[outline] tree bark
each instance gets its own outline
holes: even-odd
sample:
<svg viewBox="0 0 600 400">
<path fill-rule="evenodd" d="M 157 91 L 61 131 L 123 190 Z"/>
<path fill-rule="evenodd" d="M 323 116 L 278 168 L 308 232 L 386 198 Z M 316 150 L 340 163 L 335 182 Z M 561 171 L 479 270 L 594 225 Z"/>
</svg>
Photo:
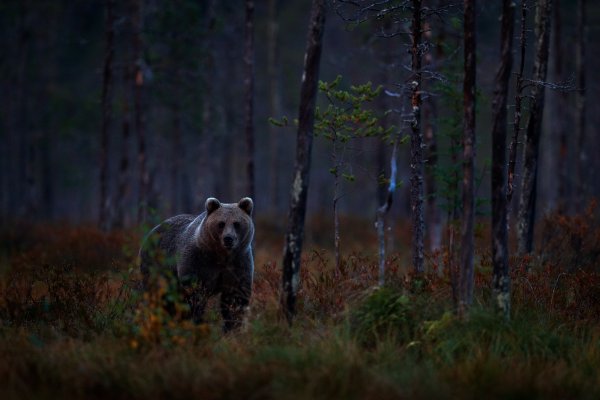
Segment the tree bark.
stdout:
<svg viewBox="0 0 600 400">
<path fill-rule="evenodd" d="M 517 233 L 518 237 L 518 254 L 523 255 L 532 251 L 533 247 L 534 223 L 536 208 L 536 199 L 539 150 L 544 104 L 544 84 L 547 74 L 549 42 L 552 0 L 539 0 L 536 7 L 535 22 L 536 52 L 532 79 L 533 85 L 531 96 L 532 100 L 525 136 L 525 145 L 523 153 L 523 172 L 519 205 Z"/>
<path fill-rule="evenodd" d="M 181 106 L 178 98 L 180 93 L 176 93 L 176 99 L 172 109 L 173 135 L 172 141 L 171 174 L 171 185 L 170 214 L 175 215 L 180 212 L 181 187 L 181 182 L 182 160 L 185 160 L 184 153 L 185 150 L 182 144 L 181 119 Z M 186 210 L 188 213 L 190 210 Z"/>
<path fill-rule="evenodd" d="M 101 139 L 100 162 L 100 178 L 99 225 L 102 229 L 106 230 L 110 228 L 109 214 L 108 181 L 108 168 L 109 134 L 112 116 L 112 84 L 114 49 L 114 18 L 115 0 L 106 0 L 105 4 L 106 8 L 105 25 L 105 55 L 103 71 L 103 82 L 101 104 L 102 102 L 102 122 Z"/>
<path fill-rule="evenodd" d="M 437 112 L 436 101 L 433 96 L 429 96 L 425 102 L 423 111 L 424 127 L 424 137 L 427 154 L 425 164 L 425 184 L 427 219 L 427 232 L 429 251 L 433 254 L 439 250 L 441 246 L 442 231 L 441 230 L 441 214 L 436 202 L 437 194 L 435 171 L 438 162 L 436 128 L 434 121 L 437 121 Z M 433 52 L 429 51 L 424 57 L 425 64 L 429 70 L 435 69 L 434 63 Z M 428 22 L 424 28 L 426 41 L 432 42 L 432 31 L 431 26 Z M 440 38 L 444 35 L 440 33 Z"/>
<path fill-rule="evenodd" d="M 143 19 L 142 14 L 142 0 L 133 0 L 132 9 L 133 43 L 133 55 L 135 64 L 134 75 L 134 125 L 138 142 L 138 152 L 137 156 L 139 179 L 139 188 L 138 223 L 142 223 L 146 220 L 148 208 L 148 201 L 150 186 L 150 177 L 146 161 L 147 156 L 146 151 L 146 140 L 143 113 L 143 106 L 142 102 L 144 78 L 142 67 L 143 60 L 142 49 L 143 51 L 142 28 Z"/>
<path fill-rule="evenodd" d="M 584 212 L 583 211 L 586 192 L 585 175 L 587 159 L 585 148 L 585 115 L 586 107 L 585 98 L 586 94 L 585 85 L 585 47 L 587 26 L 586 28 L 585 0 L 578 0 L 577 5 L 577 18 L 576 63 L 576 80 L 577 84 L 576 99 L 575 126 L 576 131 L 577 149 L 576 179 L 577 185 L 576 213 Z"/>
<path fill-rule="evenodd" d="M 416 274 L 421 274 L 424 272 L 424 247 L 423 243 L 424 233 L 423 202 L 423 139 L 421 129 L 421 95 L 422 73 L 421 68 L 422 64 L 421 45 L 422 32 L 421 9 L 422 4 L 421 0 L 413 0 L 412 4 L 413 10 L 411 32 L 412 30 L 412 39 L 411 54 L 412 58 L 411 67 L 412 76 L 411 81 L 412 90 L 411 95 L 412 114 L 411 131 L 411 202 L 413 233 L 412 246 L 413 267 Z"/>
<path fill-rule="evenodd" d="M 474 226 L 475 206 L 474 180 L 475 166 L 475 150 L 476 140 L 475 129 L 476 115 L 475 111 L 476 103 L 475 93 L 476 83 L 476 73 L 475 0 L 464 0 L 464 81 L 463 85 L 464 101 L 463 144 L 463 183 L 462 192 L 463 216 L 461 230 L 461 249 L 458 314 L 460 318 L 466 318 L 468 309 L 472 302 L 474 273 L 473 259 L 474 245 L 474 235 L 473 230 Z"/>
<path fill-rule="evenodd" d="M 115 221 L 115 226 L 121 228 L 131 226 L 131 213 L 128 207 L 130 206 L 129 199 L 131 189 L 130 164 L 130 148 L 131 126 L 131 90 L 133 86 L 132 74 L 135 68 L 133 60 L 130 56 L 126 56 L 124 60 L 123 75 L 123 85 L 125 89 L 122 94 L 122 101 L 121 142 L 120 157 L 118 173 L 118 185 L 116 202 L 117 214 Z M 132 31 L 128 29 L 128 34 L 131 35 Z M 131 23 L 127 27 L 131 29 Z M 126 37 L 130 40 L 130 36 Z"/>
<path fill-rule="evenodd" d="M 508 206 L 510 207 L 514 190 L 514 183 L 519 134 L 520 134 L 522 114 L 522 103 L 523 95 L 525 55 L 526 47 L 526 24 L 528 7 L 527 0 L 521 0 L 520 38 L 519 43 L 519 50 L 520 54 L 519 67 L 516 76 L 515 110 L 514 114 L 513 133 L 509 149 L 508 175 L 507 192 L 507 198 Z"/>
<path fill-rule="evenodd" d="M 552 119 L 555 132 L 554 136 L 558 139 L 557 166 L 558 185 L 557 192 L 557 210 L 563 214 L 566 210 L 568 191 L 567 160 L 568 146 L 567 125 L 565 121 L 567 117 L 566 112 L 568 108 L 567 92 L 561 91 L 556 94 L 556 100 Z M 553 38 L 553 53 L 555 82 L 564 82 L 563 61 L 562 27 L 560 4 L 560 0 L 554 0 L 553 20 L 554 25 L 552 34 Z"/>
<path fill-rule="evenodd" d="M 512 0 L 503 0 L 501 24 L 501 40 L 500 44 L 501 52 L 500 63 L 495 77 L 495 81 L 492 117 L 493 121 L 492 134 L 492 174 L 491 178 L 492 186 L 492 247 L 493 269 L 492 285 L 494 306 L 507 320 L 510 316 L 510 284 L 508 250 L 508 206 L 506 194 L 507 177 L 506 172 L 507 104 L 508 88 L 512 66 L 512 54 L 514 27 L 514 16 L 515 6 Z"/>
<path fill-rule="evenodd" d="M 283 259 L 283 281 L 282 304 L 287 320 L 291 324 L 296 311 L 296 298 L 300 277 L 301 255 L 304 233 L 304 224 L 309 183 L 309 179 L 317 88 L 326 10 L 326 0 L 313 0 L 311 10 L 301 87 L 298 123 L 296 157 L 294 177 L 291 190 L 291 200 L 289 212 Z"/>
<path fill-rule="evenodd" d="M 279 70 L 279 50 L 278 39 L 279 35 L 278 4 L 278 0 L 268 0 L 268 26 L 267 71 L 269 83 L 269 112 L 271 117 L 278 118 L 281 113 L 281 103 Z M 270 151 L 270 184 L 269 188 L 270 198 L 270 209 L 279 211 L 281 202 L 279 193 L 280 189 L 280 159 L 281 147 L 280 132 L 279 128 L 269 123 Z"/>
<path fill-rule="evenodd" d="M 254 137 L 254 122 L 253 118 L 254 108 L 254 1 L 250 0 L 245 0 L 245 49 L 244 54 L 245 76 L 244 80 L 245 102 L 245 131 L 247 158 L 246 164 L 247 182 L 247 195 L 255 200 L 255 175 L 254 154 L 255 150 Z"/>
<path fill-rule="evenodd" d="M 396 137 L 394 141 L 392 153 L 390 161 L 390 181 L 386 191 L 386 195 L 384 203 L 377 209 L 376 216 L 376 228 L 378 237 L 379 251 L 379 266 L 378 285 L 383 286 L 385 282 L 385 260 L 386 256 L 385 243 L 385 217 L 391 207 L 393 201 L 393 197 L 396 187 L 397 163 L 397 150 L 400 138 Z"/>
</svg>

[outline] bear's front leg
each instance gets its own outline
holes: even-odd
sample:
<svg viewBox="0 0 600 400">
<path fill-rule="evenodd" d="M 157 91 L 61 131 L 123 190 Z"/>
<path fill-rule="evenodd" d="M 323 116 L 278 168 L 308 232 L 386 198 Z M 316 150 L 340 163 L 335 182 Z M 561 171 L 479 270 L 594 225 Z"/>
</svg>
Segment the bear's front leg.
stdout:
<svg viewBox="0 0 600 400">
<path fill-rule="evenodd" d="M 184 301 L 188 304 L 192 320 L 195 324 L 199 324 L 203 322 L 203 318 L 208 298 L 205 288 L 197 278 L 189 278 L 184 280 L 183 278 L 181 287 Z"/>
<path fill-rule="evenodd" d="M 221 313 L 223 320 L 223 331 L 226 333 L 238 329 L 242 325 L 243 319 L 249 304 L 249 295 L 233 293 L 231 292 L 223 292 L 221 295 Z"/>
<path fill-rule="evenodd" d="M 243 321 L 244 317 L 249 305 L 252 287 L 252 269 L 248 268 L 234 268 L 226 270 L 223 276 L 221 291 L 221 312 L 223 320 L 223 331 L 227 333 L 240 327 Z"/>
</svg>

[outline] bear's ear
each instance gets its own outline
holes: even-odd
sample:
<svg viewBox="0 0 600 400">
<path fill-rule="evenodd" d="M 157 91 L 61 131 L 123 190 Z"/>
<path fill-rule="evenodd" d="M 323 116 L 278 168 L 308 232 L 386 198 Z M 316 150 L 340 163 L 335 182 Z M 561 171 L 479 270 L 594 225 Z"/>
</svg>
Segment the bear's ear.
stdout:
<svg viewBox="0 0 600 400">
<path fill-rule="evenodd" d="M 249 215 L 252 215 L 253 205 L 253 201 L 250 197 L 247 197 L 243 198 L 239 201 L 238 206 L 243 210 Z"/>
<path fill-rule="evenodd" d="M 215 198 L 211 197 L 207 199 L 205 205 L 207 213 L 208 214 L 209 214 L 218 209 L 219 207 L 220 209 L 221 203 Z"/>
</svg>

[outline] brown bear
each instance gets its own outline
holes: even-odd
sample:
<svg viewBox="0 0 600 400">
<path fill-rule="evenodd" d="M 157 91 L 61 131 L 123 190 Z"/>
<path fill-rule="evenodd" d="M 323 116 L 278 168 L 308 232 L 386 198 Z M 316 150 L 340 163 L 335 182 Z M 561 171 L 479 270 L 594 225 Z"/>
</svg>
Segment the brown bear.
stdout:
<svg viewBox="0 0 600 400">
<path fill-rule="evenodd" d="M 221 203 L 215 198 L 207 198 L 205 205 L 206 210 L 198 216 L 190 215 L 179 215 L 166 220 L 151 230 L 144 240 L 140 250 L 140 268 L 144 278 L 144 285 L 147 290 L 152 276 L 172 274 L 175 278 L 179 289 L 190 306 L 191 316 L 196 324 L 201 322 L 208 297 L 220 294 L 220 305 L 223 322 L 223 330 L 227 332 L 240 326 L 249 303 L 252 287 L 254 266 L 252 245 L 254 233 L 254 226 L 252 218 L 253 200 L 247 197 L 236 203 L 229 204 Z"/>
</svg>

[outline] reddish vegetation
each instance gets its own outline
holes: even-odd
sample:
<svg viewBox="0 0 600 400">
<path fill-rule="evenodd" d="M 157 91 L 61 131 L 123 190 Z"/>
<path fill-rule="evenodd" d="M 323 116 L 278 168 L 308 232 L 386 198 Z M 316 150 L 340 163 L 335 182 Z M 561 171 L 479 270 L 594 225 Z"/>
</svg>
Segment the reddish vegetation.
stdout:
<svg viewBox="0 0 600 400">
<path fill-rule="evenodd" d="M 495 374 L 490 382 L 493 387 L 526 387 L 540 394 L 562 389 L 567 398 L 584 393 L 574 389 L 586 382 L 592 393 L 600 392 L 600 382 L 589 377 L 586 371 L 600 365 L 597 342 L 600 332 L 600 226 L 594 203 L 580 216 L 549 215 L 544 219 L 538 240 L 540 251 L 524 259 L 511 258 L 512 298 L 512 323 L 499 322 L 485 309 L 491 309 L 489 230 L 483 225 L 476 229 L 475 305 L 471 322 L 461 323 L 452 319 L 452 293 L 445 249 L 425 259 L 430 272 L 414 280 L 410 269 L 410 230 L 405 223 L 395 225 L 394 250 L 386 262 L 388 289 L 374 291 L 378 274 L 372 221 L 342 220 L 343 259 L 340 269 L 334 269 L 331 226 L 326 218 L 314 218 L 309 225 L 308 249 L 304 254 L 296 326 L 290 331 L 280 311 L 282 240 L 277 228 L 259 220 L 257 226 L 255 283 L 248 331 L 224 341 L 220 333 L 216 301 L 208 313 L 208 324 L 196 326 L 183 318 L 187 310 L 178 307 L 174 316 L 167 313 L 162 304 L 164 297 L 173 295 L 165 284 L 155 293 L 140 293 L 136 260 L 140 234 L 133 232 L 103 233 L 91 227 L 60 226 L 18 226 L 1 234 L 3 274 L 0 279 L 0 356 L 21 367 L 16 370 L 0 369 L 0 385 L 16 388 L 14 380 L 34 379 L 30 365 L 41 365 L 40 373 L 55 376 L 31 393 L 55 390 L 52 382 L 66 382 L 84 391 L 97 384 L 96 375 L 83 374 L 81 379 L 60 371 L 61 363 L 102 371 L 124 357 L 110 384 L 118 389 L 148 355 L 167 359 L 178 368 L 205 368 L 197 391 L 216 378 L 212 372 L 227 370 L 230 382 L 246 379 L 255 370 L 257 388 L 276 380 L 286 387 L 290 382 L 302 385 L 313 376 L 315 365 L 329 365 L 322 377 L 369 396 L 362 385 L 353 384 L 357 372 L 364 381 L 373 382 L 372 369 L 388 376 L 369 390 L 386 392 L 396 376 L 404 377 L 392 390 L 414 397 L 421 389 L 412 376 L 405 375 L 407 361 L 423 383 L 436 379 L 442 389 L 451 382 L 459 391 L 480 385 L 477 365 L 483 365 Z M 138 381 L 129 391 L 172 390 L 151 379 Z M 163 376 L 162 360 L 148 366 L 155 376 Z M 505 372 L 506 356 L 521 375 Z M 553 385 L 539 387 L 540 376 L 551 376 Z M 271 359 L 273 366 L 256 369 L 266 359 Z M 91 359 L 79 359 L 80 351 L 86 352 Z M 169 373 L 169 380 L 179 382 L 179 376 Z M 344 391 L 332 393 L 333 397 L 346 397 Z M 73 350 L 62 355 L 67 342 Z M 184 380 L 181 387 L 194 381 Z"/>
</svg>

